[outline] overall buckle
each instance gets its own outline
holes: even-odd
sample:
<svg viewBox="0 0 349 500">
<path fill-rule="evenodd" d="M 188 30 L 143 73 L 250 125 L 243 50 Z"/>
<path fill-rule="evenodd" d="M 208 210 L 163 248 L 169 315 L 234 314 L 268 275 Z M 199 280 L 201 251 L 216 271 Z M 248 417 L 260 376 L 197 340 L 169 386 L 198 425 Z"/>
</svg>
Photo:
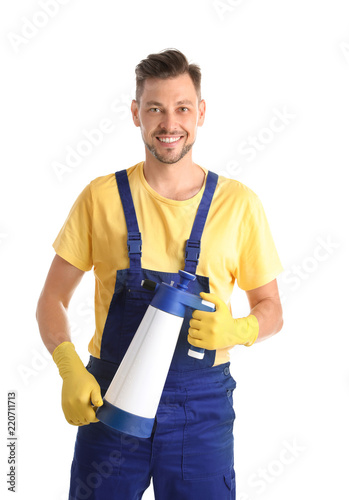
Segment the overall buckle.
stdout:
<svg viewBox="0 0 349 500">
<path fill-rule="evenodd" d="M 142 255 L 142 244 L 141 233 L 139 232 L 129 232 L 128 235 L 127 245 L 129 254 L 138 254 Z"/>
<path fill-rule="evenodd" d="M 187 240 L 187 242 L 185 250 L 185 260 L 194 262 L 197 264 L 199 260 L 200 250 L 201 245 L 200 240 Z"/>
</svg>

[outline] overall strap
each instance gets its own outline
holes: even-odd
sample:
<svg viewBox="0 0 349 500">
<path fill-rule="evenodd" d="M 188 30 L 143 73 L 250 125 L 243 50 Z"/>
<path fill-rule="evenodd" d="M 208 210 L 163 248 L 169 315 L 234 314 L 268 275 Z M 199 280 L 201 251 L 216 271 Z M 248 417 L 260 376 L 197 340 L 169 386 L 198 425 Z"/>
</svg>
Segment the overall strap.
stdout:
<svg viewBox="0 0 349 500">
<path fill-rule="evenodd" d="M 207 176 L 205 189 L 195 218 L 191 233 L 186 245 L 185 252 L 185 266 L 184 270 L 195 275 L 199 259 L 201 239 L 207 217 L 218 179 L 218 175 L 216 173 L 209 171 Z"/>
<path fill-rule="evenodd" d="M 136 214 L 131 193 L 126 169 L 115 173 L 115 175 L 122 204 L 126 221 L 128 234 L 127 241 L 128 253 L 131 270 L 137 270 L 141 268 L 142 243 L 141 234 L 139 230 Z"/>
</svg>

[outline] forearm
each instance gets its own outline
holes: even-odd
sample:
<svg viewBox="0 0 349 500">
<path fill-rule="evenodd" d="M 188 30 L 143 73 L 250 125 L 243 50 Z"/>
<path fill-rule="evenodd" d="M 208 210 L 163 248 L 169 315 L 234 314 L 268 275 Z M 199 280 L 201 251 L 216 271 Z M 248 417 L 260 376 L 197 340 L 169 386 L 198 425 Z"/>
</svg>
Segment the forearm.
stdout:
<svg viewBox="0 0 349 500">
<path fill-rule="evenodd" d="M 251 309 L 250 314 L 252 314 L 257 318 L 259 326 L 259 330 L 258 335 L 256 342 L 264 340 L 270 337 L 280 331 L 283 325 L 282 308 L 280 301 L 270 298 L 266 298 L 261 301 L 254 307 Z"/>
<path fill-rule="evenodd" d="M 38 322 L 40 334 L 45 345 L 51 355 L 56 347 L 63 342 L 67 341 L 71 341 L 70 333 L 70 329 L 66 307 L 55 297 L 45 296 L 41 296 L 39 300 L 36 313 L 36 317 Z"/>
</svg>

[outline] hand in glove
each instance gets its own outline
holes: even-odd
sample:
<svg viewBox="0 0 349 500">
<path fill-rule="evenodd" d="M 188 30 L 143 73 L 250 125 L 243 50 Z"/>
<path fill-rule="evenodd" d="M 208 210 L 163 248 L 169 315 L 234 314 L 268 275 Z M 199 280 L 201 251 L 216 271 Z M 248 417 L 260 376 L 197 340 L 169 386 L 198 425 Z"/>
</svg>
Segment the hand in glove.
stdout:
<svg viewBox="0 0 349 500">
<path fill-rule="evenodd" d="M 62 407 L 66 419 L 70 424 L 79 426 L 88 424 L 94 422 L 98 422 L 93 406 L 98 407 L 103 405 L 103 401 L 101 396 L 100 387 L 94 376 L 87 371 L 75 350 L 74 345 L 70 342 L 63 342 L 53 351 L 52 356 L 58 368 L 63 381 L 62 394 Z"/>
<path fill-rule="evenodd" d="M 241 344 L 246 346 L 250 346 L 254 343 L 258 336 L 259 330 L 259 326 L 257 318 L 251 314 L 247 317 L 236 319 L 233 318 L 227 306 L 224 301 L 214 294 L 201 292 L 200 297 L 205 300 L 213 303 L 216 307 L 215 312 L 208 312 L 197 310 L 193 311 L 192 318 L 189 323 L 190 327 L 188 331 L 188 342 L 193 346 L 210 350 L 232 347 L 237 344 Z"/>
</svg>

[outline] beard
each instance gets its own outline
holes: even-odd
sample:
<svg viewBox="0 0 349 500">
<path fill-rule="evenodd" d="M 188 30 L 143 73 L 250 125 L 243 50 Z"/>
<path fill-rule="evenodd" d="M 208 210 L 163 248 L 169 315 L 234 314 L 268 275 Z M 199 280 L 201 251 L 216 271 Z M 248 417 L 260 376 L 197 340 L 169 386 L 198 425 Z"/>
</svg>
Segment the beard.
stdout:
<svg viewBox="0 0 349 500">
<path fill-rule="evenodd" d="M 168 164 L 172 164 L 176 163 L 182 159 L 192 148 L 194 144 L 194 142 L 190 144 L 184 144 L 181 150 L 177 152 L 169 148 L 166 152 L 162 153 L 157 150 L 155 145 L 151 145 L 146 142 L 143 137 L 143 141 L 146 147 L 153 155 L 157 160 L 163 163 Z"/>
</svg>

